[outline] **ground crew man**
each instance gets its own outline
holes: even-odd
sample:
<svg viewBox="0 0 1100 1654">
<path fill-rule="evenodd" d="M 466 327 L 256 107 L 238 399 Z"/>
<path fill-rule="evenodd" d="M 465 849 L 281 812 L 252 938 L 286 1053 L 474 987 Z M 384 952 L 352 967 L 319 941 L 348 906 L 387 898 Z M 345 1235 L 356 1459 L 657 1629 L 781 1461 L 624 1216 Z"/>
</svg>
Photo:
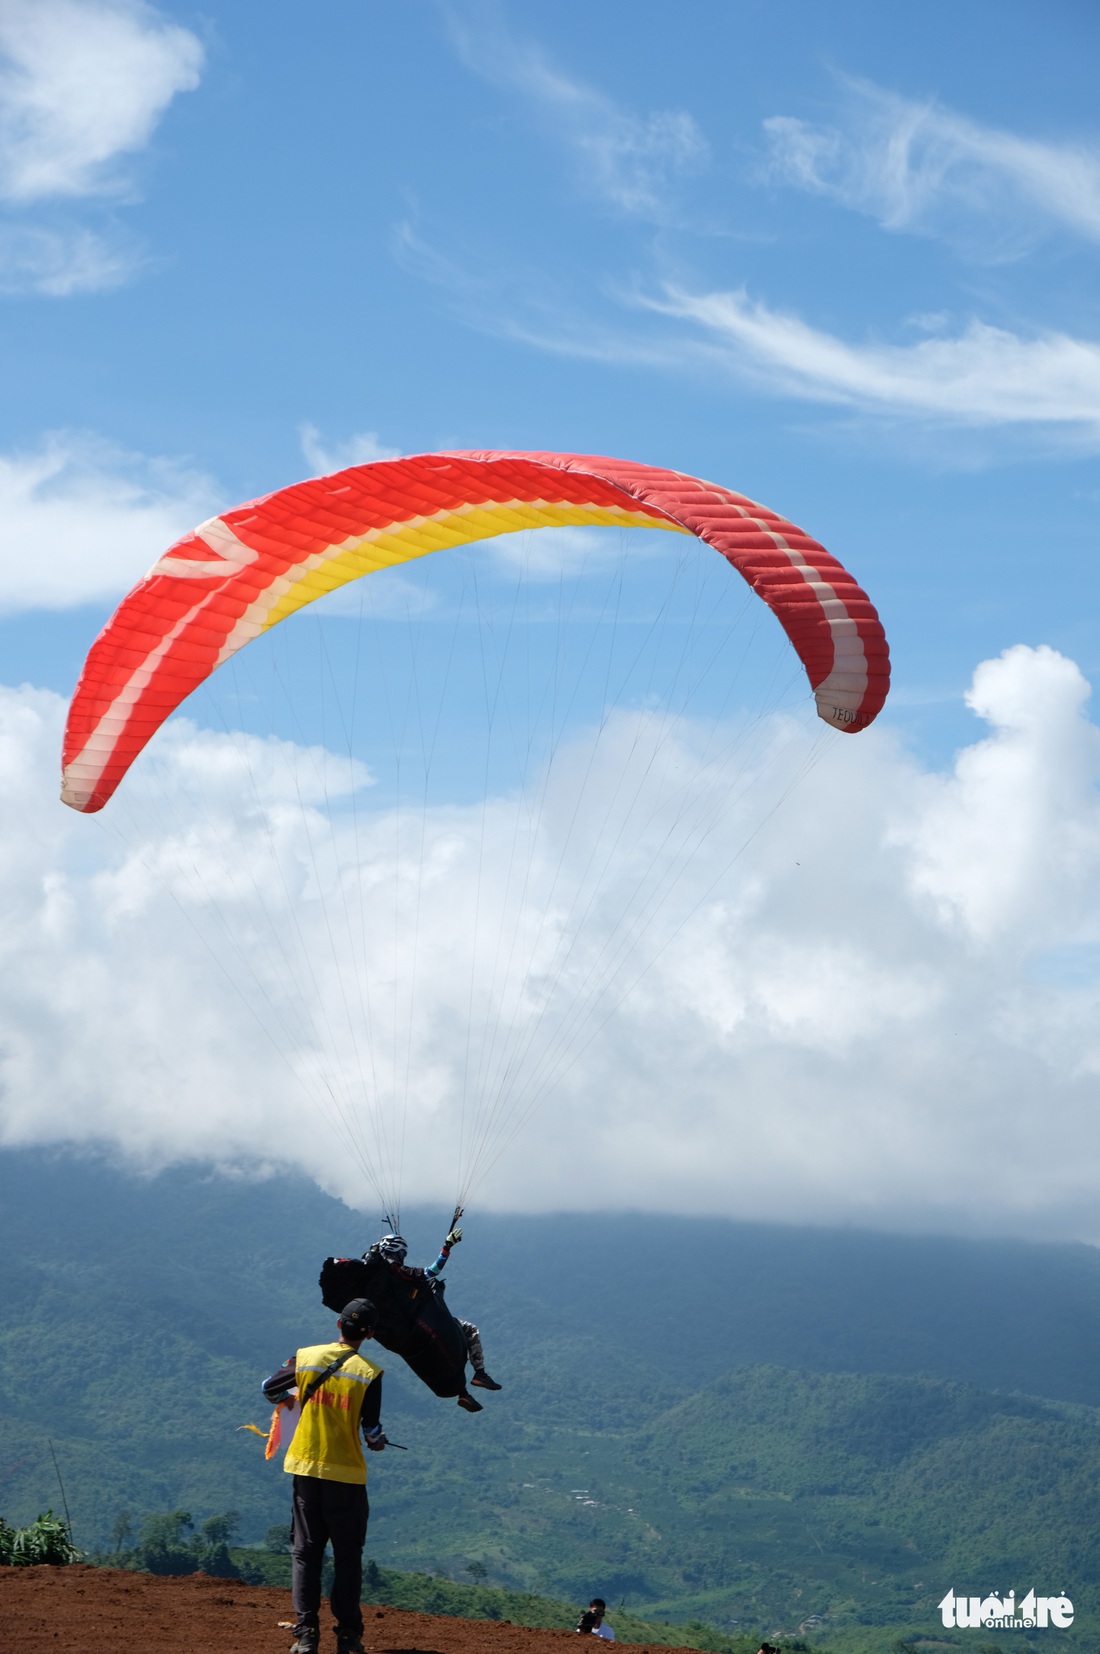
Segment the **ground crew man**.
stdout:
<svg viewBox="0 0 1100 1654">
<path fill-rule="evenodd" d="M 383 1451 L 387 1442 L 380 1423 L 382 1369 L 359 1353 L 361 1343 L 371 1338 L 377 1312 L 370 1300 L 359 1298 L 346 1305 L 337 1322 L 340 1341 L 302 1348 L 262 1385 L 266 1398 L 277 1404 L 298 1390 L 297 1423 L 286 1453 L 284 1469 L 293 1476 L 292 1545 L 292 1591 L 296 1622 L 291 1654 L 317 1654 L 322 1564 L 326 1542 L 332 1543 L 334 1572 L 330 1603 L 336 1624 L 337 1654 L 363 1654 L 361 1605 L 362 1555 L 368 1520 L 366 1469 L 360 1434 L 371 1451 Z"/>
</svg>

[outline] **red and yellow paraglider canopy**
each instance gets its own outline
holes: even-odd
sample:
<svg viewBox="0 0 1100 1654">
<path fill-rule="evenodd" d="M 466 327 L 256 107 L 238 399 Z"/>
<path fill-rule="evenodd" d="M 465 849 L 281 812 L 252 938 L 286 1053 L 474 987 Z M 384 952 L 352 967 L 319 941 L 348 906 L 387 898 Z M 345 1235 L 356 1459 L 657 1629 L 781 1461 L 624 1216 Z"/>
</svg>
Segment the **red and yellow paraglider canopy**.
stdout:
<svg viewBox="0 0 1100 1654">
<path fill-rule="evenodd" d="M 486 451 L 426 454 L 360 465 L 283 489 L 212 518 L 167 551 L 122 602 L 89 652 L 69 713 L 63 752 L 63 801 L 83 813 L 101 810 L 158 727 L 225 659 L 291 613 L 353 579 L 443 549 L 518 530 L 555 525 L 644 526 L 695 535 L 721 553 L 775 613 L 805 667 L 821 719 L 845 732 L 868 726 L 884 704 L 889 684 L 888 646 L 876 611 L 862 588 L 834 557 L 799 528 L 745 496 L 677 471 L 607 458 L 569 454 Z"/>
</svg>

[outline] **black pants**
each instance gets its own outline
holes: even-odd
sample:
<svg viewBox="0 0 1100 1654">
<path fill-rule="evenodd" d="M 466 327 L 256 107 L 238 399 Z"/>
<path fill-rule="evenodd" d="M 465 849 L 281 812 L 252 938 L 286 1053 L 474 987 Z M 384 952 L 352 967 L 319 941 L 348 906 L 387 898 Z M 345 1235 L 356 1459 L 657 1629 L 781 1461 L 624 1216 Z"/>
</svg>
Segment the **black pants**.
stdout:
<svg viewBox="0 0 1100 1654">
<path fill-rule="evenodd" d="M 330 1602 L 338 1633 L 360 1638 L 364 1627 L 360 1602 L 362 1578 L 362 1553 L 366 1535 L 369 1511 L 366 1486 L 295 1474 L 293 1478 L 292 1563 L 292 1594 L 298 1627 L 317 1626 L 320 1605 L 322 1565 L 326 1542 L 332 1541 L 334 1576 Z"/>
</svg>

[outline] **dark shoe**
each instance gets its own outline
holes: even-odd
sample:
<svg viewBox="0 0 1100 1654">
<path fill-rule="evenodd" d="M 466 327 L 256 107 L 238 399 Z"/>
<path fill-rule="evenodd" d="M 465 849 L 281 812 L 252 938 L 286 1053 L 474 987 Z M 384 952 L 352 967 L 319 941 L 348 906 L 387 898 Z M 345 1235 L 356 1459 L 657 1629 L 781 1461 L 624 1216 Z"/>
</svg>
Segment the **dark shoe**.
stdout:
<svg viewBox="0 0 1100 1654">
<path fill-rule="evenodd" d="M 476 1371 L 471 1381 L 473 1387 L 478 1387 L 498 1392 L 502 1387 L 498 1382 L 494 1381 L 483 1368 L 482 1370 Z"/>
<path fill-rule="evenodd" d="M 483 1410 L 481 1404 L 477 1402 L 474 1398 L 467 1393 L 463 1393 L 457 1397 L 457 1405 L 469 1412 L 475 1413 Z"/>
<path fill-rule="evenodd" d="M 337 1633 L 337 1654 L 368 1654 L 360 1636 L 344 1635 Z"/>
<path fill-rule="evenodd" d="M 294 1641 L 291 1645 L 289 1654 L 318 1654 L 319 1644 L 319 1628 L 314 1626 L 297 1627 Z"/>
</svg>

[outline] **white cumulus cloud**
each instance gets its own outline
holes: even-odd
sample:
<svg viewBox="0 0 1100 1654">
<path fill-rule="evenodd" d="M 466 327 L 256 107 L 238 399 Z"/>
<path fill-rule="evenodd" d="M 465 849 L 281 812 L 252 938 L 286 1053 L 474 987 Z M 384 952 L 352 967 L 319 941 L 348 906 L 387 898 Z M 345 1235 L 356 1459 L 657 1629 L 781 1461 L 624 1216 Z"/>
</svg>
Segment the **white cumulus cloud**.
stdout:
<svg viewBox="0 0 1100 1654">
<path fill-rule="evenodd" d="M 898 834 L 914 853 L 910 872 L 914 888 L 930 896 L 944 920 L 953 920 L 975 942 L 1013 946 L 1016 937 L 1032 948 L 1047 939 L 1052 946 L 1094 937 L 1095 917 L 1077 908 L 1083 891 L 1100 884 L 1100 804 L 1093 779 L 1100 773 L 1100 733 L 1085 714 L 1091 688 L 1075 664 L 1052 649 L 1016 647 L 978 669 L 966 701 L 993 728 L 990 737 L 962 751 L 950 777 L 929 778 L 918 830 L 901 826 Z"/>
<path fill-rule="evenodd" d="M 987 728 L 944 772 L 928 771 L 879 726 L 855 738 L 829 737 L 816 765 L 810 732 L 787 719 L 766 720 L 735 762 L 690 722 L 637 711 L 610 716 L 598 747 L 584 730 L 563 745 L 549 779 L 478 802 L 397 814 L 346 758 L 282 741 L 204 733 L 182 720 L 164 733 L 102 816 L 80 819 L 54 803 L 62 703 L 31 689 L 0 694 L 0 892 L 7 917 L 0 946 L 0 1137 L 5 1143 L 100 1142 L 150 1162 L 190 1157 L 295 1164 L 356 1201 L 374 1203 L 361 1171 L 328 1124 L 332 1098 L 380 1097 L 381 1144 L 365 1114 L 364 1141 L 386 1173 L 405 1155 L 407 1197 L 451 1199 L 464 1075 L 472 1098 L 502 1097 L 519 1124 L 528 1104 L 547 1093 L 479 1193 L 495 1206 L 686 1209 L 808 1221 L 1099 1238 L 1094 1214 L 1100 1189 L 1100 740 L 1079 669 L 1051 649 L 1018 646 L 979 667 L 968 700 Z"/>
<path fill-rule="evenodd" d="M 202 46 L 191 32 L 168 22 L 141 0 L 6 0 L 0 11 L 0 193 L 10 202 L 28 202 L 51 197 L 86 195 L 119 188 L 118 158 L 145 147 L 159 118 L 176 94 L 197 86 L 203 59 Z"/>
<path fill-rule="evenodd" d="M 35 607 L 59 609 L 121 596 L 172 542 L 219 507 L 211 480 L 172 461 L 132 454 L 86 434 L 61 432 L 51 435 L 35 449 L 0 455 L 0 611 L 13 612 Z"/>
<path fill-rule="evenodd" d="M 166 19 L 143 0 L 5 0 L 0 9 L 0 200 L 8 209 L 0 224 L 0 292 L 38 292 L 54 297 L 115 287 L 139 268 L 142 256 L 132 240 L 109 220 L 94 227 L 74 217 L 77 202 L 133 194 L 125 161 L 147 146 L 157 124 L 175 96 L 198 86 L 204 54 L 196 35 Z"/>
</svg>

